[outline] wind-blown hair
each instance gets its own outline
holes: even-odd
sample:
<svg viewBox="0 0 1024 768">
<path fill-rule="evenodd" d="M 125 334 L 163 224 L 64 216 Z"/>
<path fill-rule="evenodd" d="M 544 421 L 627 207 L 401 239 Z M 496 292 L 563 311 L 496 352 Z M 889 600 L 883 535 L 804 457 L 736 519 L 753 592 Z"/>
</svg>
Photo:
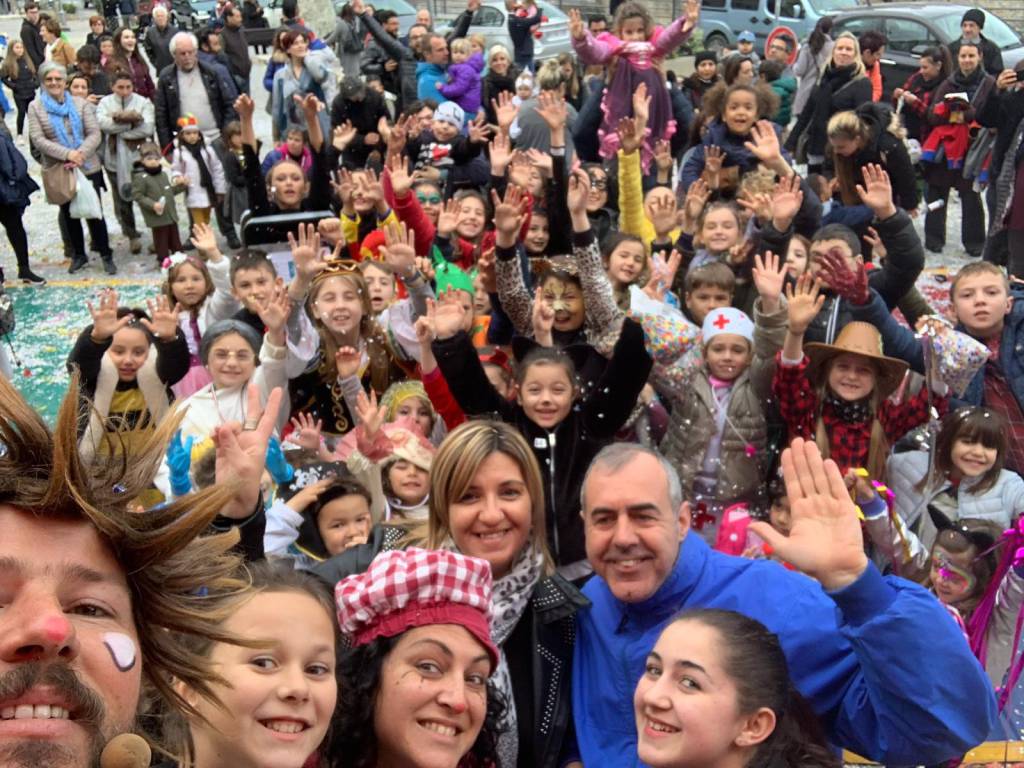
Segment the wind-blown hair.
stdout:
<svg viewBox="0 0 1024 768">
<path fill-rule="evenodd" d="M 87 463 L 78 452 L 78 427 L 80 415 L 78 373 L 74 373 L 52 431 L 7 379 L 0 377 L 0 439 L 5 450 L 0 451 L 0 503 L 33 513 L 43 519 L 88 521 L 95 527 L 124 571 L 129 590 L 142 660 L 143 701 L 162 703 L 181 712 L 199 715 L 171 686 L 175 678 L 216 703 L 211 684 L 220 680 L 206 659 L 190 651 L 176 639 L 176 634 L 238 643 L 219 628 L 222 620 L 234 610 L 235 599 L 247 593 L 247 582 L 234 576 L 240 559 L 230 552 L 238 535 L 203 535 L 231 495 L 232 488 L 223 486 L 185 497 L 162 508 L 137 513 L 128 506 L 149 484 L 181 417 L 165 419 L 130 456 L 123 448 L 119 434 L 105 431 L 104 446 Z"/>
</svg>

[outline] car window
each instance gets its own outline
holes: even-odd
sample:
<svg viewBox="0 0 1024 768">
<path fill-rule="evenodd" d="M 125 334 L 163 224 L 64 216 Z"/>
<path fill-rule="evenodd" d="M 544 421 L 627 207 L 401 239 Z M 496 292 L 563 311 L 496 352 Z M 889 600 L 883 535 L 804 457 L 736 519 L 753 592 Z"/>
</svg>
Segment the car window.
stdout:
<svg viewBox="0 0 1024 768">
<path fill-rule="evenodd" d="M 732 0 L 732 6 L 734 10 L 752 10 L 754 11 L 758 10 L 759 0 Z"/>
<path fill-rule="evenodd" d="M 887 49 L 910 54 L 915 50 L 919 53 L 922 47 L 934 45 L 939 42 L 930 29 L 920 22 L 911 19 L 899 18 L 887 18 L 885 24 L 885 32 L 887 39 Z"/>
<path fill-rule="evenodd" d="M 807 0 L 812 8 L 820 15 L 826 15 L 833 12 L 856 7 L 859 4 L 857 0 Z"/>
<path fill-rule="evenodd" d="M 400 15 L 416 15 L 416 9 L 409 3 L 404 0 L 379 0 L 372 3 L 376 10 L 388 9 L 393 11 Z"/>
<path fill-rule="evenodd" d="M 725 8 L 725 0 L 705 0 L 702 4 L 702 8 Z"/>
<path fill-rule="evenodd" d="M 568 16 L 559 8 L 556 6 L 537 3 L 538 7 L 542 14 L 548 17 L 548 21 L 554 21 L 567 20 Z"/>
<path fill-rule="evenodd" d="M 500 27 L 504 25 L 505 21 L 504 15 L 496 8 L 489 6 L 481 6 L 475 15 L 473 21 L 474 26 L 481 26 Z"/>
<path fill-rule="evenodd" d="M 842 18 L 835 22 L 831 36 L 834 40 L 841 33 L 848 32 L 857 37 L 864 32 L 868 30 L 877 30 L 881 31 L 883 27 L 883 19 L 878 17 L 864 16 Z"/>
<path fill-rule="evenodd" d="M 990 11 L 986 11 L 986 21 L 982 34 L 1003 50 L 1021 46 L 1021 41 L 1017 34 L 1004 22 Z M 949 42 L 955 41 L 961 37 L 960 25 L 962 16 L 959 12 L 938 17 L 934 20 Z"/>
<path fill-rule="evenodd" d="M 805 13 L 802 3 L 798 0 L 767 0 L 766 5 L 767 13 L 785 18 L 798 19 L 803 18 Z"/>
</svg>

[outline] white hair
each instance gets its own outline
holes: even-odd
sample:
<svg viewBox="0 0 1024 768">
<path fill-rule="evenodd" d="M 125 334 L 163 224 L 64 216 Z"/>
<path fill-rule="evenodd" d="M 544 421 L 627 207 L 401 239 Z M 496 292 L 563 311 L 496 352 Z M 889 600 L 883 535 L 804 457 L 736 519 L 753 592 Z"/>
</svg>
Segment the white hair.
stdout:
<svg viewBox="0 0 1024 768">
<path fill-rule="evenodd" d="M 161 5 L 156 5 L 152 11 L 152 16 L 161 15 L 168 16 L 167 8 Z"/>
<path fill-rule="evenodd" d="M 176 52 L 176 48 L 179 42 L 186 39 L 190 40 L 197 51 L 199 49 L 198 41 L 195 35 L 189 32 L 183 31 L 178 31 L 170 40 L 168 45 L 169 51 L 173 56 Z"/>
</svg>

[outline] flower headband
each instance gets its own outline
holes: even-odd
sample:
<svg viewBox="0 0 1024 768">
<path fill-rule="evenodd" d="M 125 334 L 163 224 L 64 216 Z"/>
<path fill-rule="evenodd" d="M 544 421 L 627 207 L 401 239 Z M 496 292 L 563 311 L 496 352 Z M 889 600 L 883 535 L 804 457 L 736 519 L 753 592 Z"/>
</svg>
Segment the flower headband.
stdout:
<svg viewBox="0 0 1024 768">
<path fill-rule="evenodd" d="M 198 264 L 196 259 L 180 251 L 172 254 L 164 259 L 161 265 L 161 272 L 164 278 L 168 280 L 169 272 L 171 269 L 180 265 L 186 262 L 190 262 L 194 264 Z"/>
</svg>

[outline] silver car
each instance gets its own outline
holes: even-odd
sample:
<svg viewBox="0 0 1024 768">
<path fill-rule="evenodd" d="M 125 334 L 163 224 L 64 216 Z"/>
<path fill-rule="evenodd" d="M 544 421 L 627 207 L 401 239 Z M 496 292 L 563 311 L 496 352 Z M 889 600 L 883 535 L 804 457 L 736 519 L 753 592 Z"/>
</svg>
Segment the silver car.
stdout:
<svg viewBox="0 0 1024 768">
<path fill-rule="evenodd" d="M 542 14 L 547 20 L 540 25 L 541 37 L 534 40 L 534 60 L 539 61 L 554 58 L 563 53 L 571 53 L 573 49 L 569 33 L 568 16 L 558 7 L 545 3 L 537 3 Z M 514 57 L 514 49 L 508 28 L 508 11 L 502 2 L 483 2 L 475 15 L 466 36 L 480 35 L 485 38 L 488 51 L 494 44 L 502 44 Z M 439 33 L 444 34 L 450 27 L 451 20 L 444 20 L 435 25 Z"/>
</svg>

